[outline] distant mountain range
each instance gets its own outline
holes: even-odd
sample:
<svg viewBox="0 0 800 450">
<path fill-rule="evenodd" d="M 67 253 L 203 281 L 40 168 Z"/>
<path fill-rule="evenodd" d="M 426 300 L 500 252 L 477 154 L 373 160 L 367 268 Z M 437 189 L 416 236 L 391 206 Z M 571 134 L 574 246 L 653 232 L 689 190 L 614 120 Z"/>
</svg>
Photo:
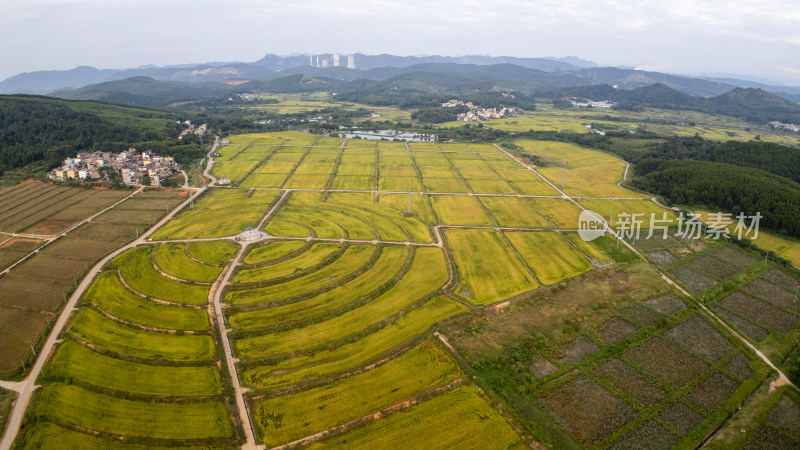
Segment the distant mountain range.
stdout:
<svg viewBox="0 0 800 450">
<path fill-rule="evenodd" d="M 800 122 L 800 87 L 772 86 L 757 82 L 732 78 L 700 78 L 626 68 L 598 67 L 595 63 L 575 58 L 530 58 L 474 56 L 449 57 L 437 56 L 354 55 L 340 56 L 330 54 L 281 56 L 269 54 L 260 60 L 250 63 L 212 63 L 159 67 L 149 66 L 121 70 L 99 69 L 83 66 L 70 70 L 23 73 L 0 82 L 0 94 L 45 94 L 66 99 L 92 100 L 138 106 L 161 107 L 176 103 L 213 99 L 224 99 L 237 93 L 254 92 L 295 92 L 318 91 L 341 92 L 343 97 L 365 102 L 365 96 L 385 97 L 395 93 L 415 95 L 469 94 L 513 91 L 524 96 L 544 98 L 575 96 L 619 102 L 631 107 L 650 106 L 674 109 L 687 109 L 726 114 L 760 122 L 775 120 Z"/>
<path fill-rule="evenodd" d="M 630 89 L 660 83 L 690 95 L 709 96 L 719 95 L 736 87 L 756 87 L 776 94 L 795 102 L 800 101 L 800 87 L 773 86 L 734 78 L 700 78 L 624 68 L 598 67 L 595 63 L 574 57 L 558 58 L 531 58 L 479 56 L 398 56 L 386 54 L 374 55 L 357 54 L 352 56 L 356 69 L 347 69 L 348 56 L 330 54 L 283 56 L 268 54 L 260 60 L 250 63 L 235 62 L 231 63 L 220 62 L 162 67 L 148 66 L 131 69 L 98 69 L 82 65 L 72 70 L 44 71 L 18 74 L 0 82 L 0 94 L 41 94 L 78 89 L 93 84 L 127 79 L 133 77 L 147 77 L 160 81 L 175 81 L 192 84 L 207 82 L 229 82 L 233 80 L 255 80 L 266 81 L 286 76 L 287 72 L 345 80 L 364 79 L 384 79 L 411 71 L 432 71 L 441 73 L 449 69 L 435 69 L 436 65 L 464 65 L 493 67 L 499 65 L 511 65 L 549 74 L 535 76 L 529 73 L 521 78 L 527 81 L 541 81 L 557 86 L 608 84 Z M 482 76 L 495 77 L 492 73 Z M 338 68 L 334 65 L 338 56 Z"/>
</svg>

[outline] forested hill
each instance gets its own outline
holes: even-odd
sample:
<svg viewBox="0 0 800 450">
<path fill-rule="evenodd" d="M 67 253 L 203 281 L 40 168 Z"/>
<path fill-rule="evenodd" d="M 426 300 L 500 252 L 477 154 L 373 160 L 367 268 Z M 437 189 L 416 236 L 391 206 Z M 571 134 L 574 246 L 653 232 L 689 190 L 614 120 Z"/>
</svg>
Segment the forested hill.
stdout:
<svg viewBox="0 0 800 450">
<path fill-rule="evenodd" d="M 45 170 L 67 157 L 82 151 L 109 150 L 118 151 L 132 146 L 146 148 L 169 153 L 184 159 L 192 159 L 201 148 L 191 139 L 178 143 L 177 137 L 182 127 L 171 113 L 153 110 L 125 107 L 95 102 L 80 102 L 33 96 L 0 96 L 0 172 L 18 168 L 33 163 L 38 163 Z"/>
</svg>

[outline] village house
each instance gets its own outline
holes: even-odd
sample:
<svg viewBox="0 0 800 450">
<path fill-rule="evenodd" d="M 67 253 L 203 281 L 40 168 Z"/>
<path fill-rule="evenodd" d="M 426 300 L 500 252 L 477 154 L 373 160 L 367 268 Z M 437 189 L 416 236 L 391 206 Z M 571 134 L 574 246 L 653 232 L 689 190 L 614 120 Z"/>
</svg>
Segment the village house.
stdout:
<svg viewBox="0 0 800 450">
<path fill-rule="evenodd" d="M 139 152 L 134 148 L 116 154 L 109 152 L 80 153 L 74 158 L 68 158 L 63 161 L 63 165 L 49 172 L 48 177 L 57 181 L 80 180 L 99 180 L 105 178 L 104 172 L 111 170 L 119 176 L 124 184 L 133 185 L 139 185 L 144 177 L 149 177 L 152 185 L 160 185 L 161 181 L 165 179 L 177 171 L 179 166 L 171 156 L 164 157 L 153 154 L 150 150 Z"/>
</svg>

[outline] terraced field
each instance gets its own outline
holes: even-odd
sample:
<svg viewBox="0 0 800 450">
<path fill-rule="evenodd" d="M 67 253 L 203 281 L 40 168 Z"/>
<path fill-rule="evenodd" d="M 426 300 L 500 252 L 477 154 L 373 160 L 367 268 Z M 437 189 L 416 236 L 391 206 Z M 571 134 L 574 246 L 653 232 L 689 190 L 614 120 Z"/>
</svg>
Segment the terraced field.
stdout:
<svg viewBox="0 0 800 450">
<path fill-rule="evenodd" d="M 347 140 L 287 132 L 233 136 L 215 153 L 214 174 L 231 179 L 232 186 L 214 186 L 139 245 L 115 257 L 92 282 L 43 371 L 17 444 L 20 449 L 65 445 L 77 448 L 235 448 L 243 445 L 378 448 L 397 446 L 445 448 L 513 448 L 532 443 L 553 447 L 695 447 L 718 428 L 771 373 L 769 367 L 699 305 L 700 300 L 743 334 L 763 332 L 759 345 L 775 362 L 789 354 L 797 337 L 797 304 L 790 291 L 800 285 L 795 276 L 726 246 L 673 239 L 659 243 L 621 242 L 609 236 L 585 243 L 575 231 L 582 207 L 600 212 L 665 213 L 654 203 L 618 186 L 626 163 L 602 153 L 563 143 L 523 141 L 516 144 L 567 169 L 566 189 L 560 192 L 564 168 L 528 169 L 495 145 Z M 794 439 L 792 424 L 777 416 L 763 421 L 770 430 L 780 426 L 779 438 Z M 662 273 L 699 296 L 698 300 L 665 283 Z"/>
</svg>

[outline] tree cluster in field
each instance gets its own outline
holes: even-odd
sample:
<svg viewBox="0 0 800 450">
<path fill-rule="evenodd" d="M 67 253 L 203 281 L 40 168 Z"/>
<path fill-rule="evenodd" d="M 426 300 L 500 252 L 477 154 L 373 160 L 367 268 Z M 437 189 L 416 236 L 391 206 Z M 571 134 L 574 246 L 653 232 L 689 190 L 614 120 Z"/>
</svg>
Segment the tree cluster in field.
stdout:
<svg viewBox="0 0 800 450">
<path fill-rule="evenodd" d="M 444 107 L 424 108 L 414 112 L 410 115 L 412 119 L 428 123 L 441 123 L 453 121 L 456 121 L 458 114 L 465 113 L 469 111 L 468 107 L 464 105 L 458 105 L 454 107 Z"/>
</svg>

